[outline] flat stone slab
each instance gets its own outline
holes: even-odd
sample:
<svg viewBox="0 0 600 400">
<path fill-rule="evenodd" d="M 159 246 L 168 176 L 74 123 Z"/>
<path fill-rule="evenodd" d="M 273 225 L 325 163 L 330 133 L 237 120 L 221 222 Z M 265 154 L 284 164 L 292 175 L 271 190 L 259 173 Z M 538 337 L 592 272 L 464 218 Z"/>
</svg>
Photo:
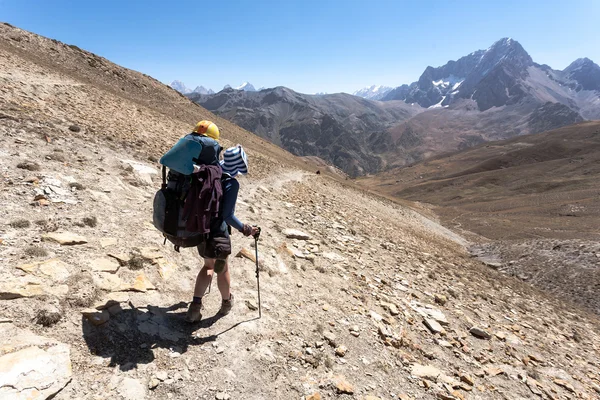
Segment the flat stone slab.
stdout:
<svg viewBox="0 0 600 400">
<path fill-rule="evenodd" d="M 25 271 L 24 272 L 43 277 L 48 277 L 57 282 L 62 282 L 69 278 L 70 274 L 67 264 L 56 258 L 47 260 L 29 264 L 20 265 L 15 268 Z"/>
<path fill-rule="evenodd" d="M 104 257 L 93 260 L 90 264 L 93 271 L 104 272 L 115 273 L 119 270 L 120 266 L 119 262 L 112 258 L 106 258 Z"/>
<path fill-rule="evenodd" d="M 440 376 L 441 372 L 439 369 L 433 366 L 425 366 L 418 364 L 414 364 L 411 369 L 411 375 L 417 377 L 428 379 L 435 380 Z"/>
<path fill-rule="evenodd" d="M 144 273 L 140 273 L 135 279 L 133 283 L 129 284 L 122 284 L 120 288 L 121 291 L 130 291 L 145 292 L 149 290 L 155 290 L 156 288 L 149 280 Z"/>
<path fill-rule="evenodd" d="M 11 324 L 0 329 L 0 337 L 6 338 L 0 350 L 3 354 L 0 358 L 0 399 L 23 399 L 42 400 L 52 396 L 59 392 L 72 378 L 72 370 L 69 345 L 36 335 L 33 332 L 17 328 Z"/>
<path fill-rule="evenodd" d="M 68 285 L 50 284 L 37 276 L 25 276 L 4 280 L 0 280 L 0 300 L 7 300 L 25 297 L 31 297 L 40 296 L 45 294 L 49 294 L 61 297 L 65 296 L 68 292 Z"/>
<path fill-rule="evenodd" d="M 88 243 L 87 239 L 83 236 L 68 232 L 53 232 L 42 235 L 42 240 L 45 241 L 55 242 L 64 245 L 75 245 Z"/>
</svg>

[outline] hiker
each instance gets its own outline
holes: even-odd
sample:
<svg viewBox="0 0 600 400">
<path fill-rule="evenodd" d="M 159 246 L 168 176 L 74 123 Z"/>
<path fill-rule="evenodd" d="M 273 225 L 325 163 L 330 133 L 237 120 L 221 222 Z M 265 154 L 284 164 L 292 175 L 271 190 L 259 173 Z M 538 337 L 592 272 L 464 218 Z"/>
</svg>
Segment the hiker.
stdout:
<svg viewBox="0 0 600 400">
<path fill-rule="evenodd" d="M 204 264 L 197 277 L 192 301 L 188 309 L 186 319 L 190 322 L 197 322 L 201 320 L 202 298 L 212 279 L 213 273 L 217 272 L 217 285 L 222 298 L 222 302 L 219 315 L 228 315 L 233 305 L 234 297 L 230 289 L 230 275 L 227 257 L 219 257 L 219 252 L 229 254 L 231 250 L 230 233 L 232 227 L 246 236 L 255 236 L 260 229 L 243 223 L 234 215 L 239 187 L 239 183 L 235 177 L 239 174 L 246 174 L 248 170 L 248 163 L 246 154 L 241 145 L 226 149 L 224 153 L 224 159 L 220 162 L 223 172 L 222 184 L 223 192 L 219 216 L 211 221 L 211 229 L 208 240 L 198 246 L 199 255 L 204 258 Z"/>
<path fill-rule="evenodd" d="M 209 237 L 211 220 L 218 216 L 222 193 L 222 169 L 219 162 L 219 157 L 222 149 L 217 141 L 220 136 L 219 130 L 215 124 L 209 121 L 201 121 L 196 124 L 194 131 L 182 138 L 168 151 L 159 159 L 162 166 L 162 183 L 161 188 L 155 195 L 153 207 L 153 222 L 156 228 L 163 233 L 165 240 L 170 240 L 177 252 L 182 247 L 196 247 Z M 168 176 L 165 170 L 169 169 Z"/>
</svg>

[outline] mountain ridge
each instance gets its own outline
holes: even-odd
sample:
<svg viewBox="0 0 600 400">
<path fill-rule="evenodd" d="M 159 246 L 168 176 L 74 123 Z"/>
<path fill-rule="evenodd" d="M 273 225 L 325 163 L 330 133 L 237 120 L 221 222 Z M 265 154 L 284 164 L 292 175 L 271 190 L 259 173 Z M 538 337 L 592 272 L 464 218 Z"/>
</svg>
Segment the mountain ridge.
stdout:
<svg viewBox="0 0 600 400">
<path fill-rule="evenodd" d="M 357 141 L 348 143 L 320 141 L 323 146 L 314 146 L 318 141 L 313 130 L 308 136 L 292 111 L 288 116 L 286 136 L 296 138 L 292 141 L 280 141 L 278 117 L 268 111 L 278 99 L 289 104 L 289 99 L 276 96 L 264 104 L 255 102 L 251 96 L 243 99 L 232 92 L 221 92 L 209 97 L 190 97 L 202 105 L 298 155 L 320 157 L 342 169 L 352 177 L 413 163 L 437 154 L 464 148 L 486 141 L 545 131 L 589 119 L 600 119 L 600 91 L 593 90 L 600 81 L 600 67 L 588 59 L 578 59 L 562 72 L 537 64 L 516 40 L 504 37 L 485 50 L 478 50 L 438 68 L 428 66 L 416 82 L 391 89 L 381 98 L 381 102 L 400 101 L 419 110 L 408 117 L 404 115 L 394 123 L 388 116 L 383 116 L 380 123 L 365 117 L 379 107 L 378 115 L 384 107 L 358 102 L 338 96 L 338 106 L 345 101 L 346 112 L 332 109 L 326 102 L 318 103 L 308 101 L 309 95 L 298 95 L 294 107 L 323 106 L 323 110 L 314 112 L 329 115 L 336 126 L 335 131 L 345 130 L 351 138 L 355 133 L 348 119 L 355 112 L 364 135 Z M 371 96 L 378 87 L 374 85 L 361 93 L 366 97 Z M 354 154 L 355 162 L 348 162 L 349 154 Z M 262 123 L 250 115 L 261 115 Z M 295 125 L 299 127 L 294 133 L 289 131 Z"/>
</svg>

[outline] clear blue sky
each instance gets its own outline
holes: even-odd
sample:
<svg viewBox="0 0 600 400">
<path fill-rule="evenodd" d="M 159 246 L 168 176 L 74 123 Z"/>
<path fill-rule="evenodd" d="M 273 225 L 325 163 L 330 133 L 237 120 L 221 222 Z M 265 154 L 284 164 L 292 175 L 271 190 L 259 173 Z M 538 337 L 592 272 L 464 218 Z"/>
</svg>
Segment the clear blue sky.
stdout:
<svg viewBox="0 0 600 400">
<path fill-rule="evenodd" d="M 226 83 L 236 86 L 247 80 L 257 87 L 287 86 L 303 93 L 352 91 L 374 84 L 393 86 L 416 81 L 427 65 L 438 66 L 478 49 L 485 49 L 501 37 L 511 37 L 519 41 L 537 62 L 561 70 L 578 57 L 588 57 L 600 64 L 600 44 L 599 33 L 600 0 L 481 0 L 477 1 L 331 0 L 166 1 L 140 0 L 0 0 L 0 20 L 41 35 L 79 46 L 126 67 L 146 73 L 166 83 L 178 78 L 191 88 L 200 85 L 219 91 Z"/>
</svg>

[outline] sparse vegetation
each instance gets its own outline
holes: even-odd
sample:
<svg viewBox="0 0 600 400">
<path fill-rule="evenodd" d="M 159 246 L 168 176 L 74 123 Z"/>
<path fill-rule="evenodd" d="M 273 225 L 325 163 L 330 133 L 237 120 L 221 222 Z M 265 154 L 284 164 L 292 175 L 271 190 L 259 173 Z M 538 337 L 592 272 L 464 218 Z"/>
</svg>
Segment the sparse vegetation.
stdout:
<svg viewBox="0 0 600 400">
<path fill-rule="evenodd" d="M 11 222 L 8 224 L 13 228 L 27 228 L 31 226 L 31 224 L 29 220 L 23 219 L 19 219 Z"/>
<path fill-rule="evenodd" d="M 96 217 L 95 216 L 91 216 L 89 217 L 84 217 L 82 221 L 85 226 L 91 227 L 93 228 L 97 226 L 98 225 L 98 221 Z"/>
<path fill-rule="evenodd" d="M 59 310 L 54 307 L 46 307 L 39 310 L 36 314 L 35 319 L 34 317 L 36 323 L 45 327 L 49 327 L 56 324 L 61 320 L 62 316 Z"/>
<path fill-rule="evenodd" d="M 34 162 L 27 161 L 17 164 L 17 168 L 23 169 L 31 171 L 39 171 L 41 170 L 41 166 L 38 163 Z"/>
<path fill-rule="evenodd" d="M 52 221 L 44 220 L 38 220 L 34 222 L 37 225 L 45 232 L 53 232 L 57 230 L 58 230 L 58 225 Z"/>
<path fill-rule="evenodd" d="M 140 256 L 136 254 L 133 254 L 130 259 L 128 263 L 128 265 L 129 269 L 134 270 L 138 270 L 143 268 L 144 264 L 144 259 Z"/>
<path fill-rule="evenodd" d="M 48 254 L 47 250 L 42 247 L 38 246 L 30 246 L 25 249 L 25 254 L 32 257 L 44 257 L 48 256 Z"/>
<path fill-rule="evenodd" d="M 86 188 L 80 183 L 76 182 L 73 182 L 69 183 L 69 185 L 70 188 L 74 188 L 78 190 L 83 190 Z"/>
<path fill-rule="evenodd" d="M 67 161 L 65 156 L 63 154 L 54 152 L 47 155 L 46 154 L 46 159 L 56 161 L 62 162 L 66 162 Z"/>
</svg>

